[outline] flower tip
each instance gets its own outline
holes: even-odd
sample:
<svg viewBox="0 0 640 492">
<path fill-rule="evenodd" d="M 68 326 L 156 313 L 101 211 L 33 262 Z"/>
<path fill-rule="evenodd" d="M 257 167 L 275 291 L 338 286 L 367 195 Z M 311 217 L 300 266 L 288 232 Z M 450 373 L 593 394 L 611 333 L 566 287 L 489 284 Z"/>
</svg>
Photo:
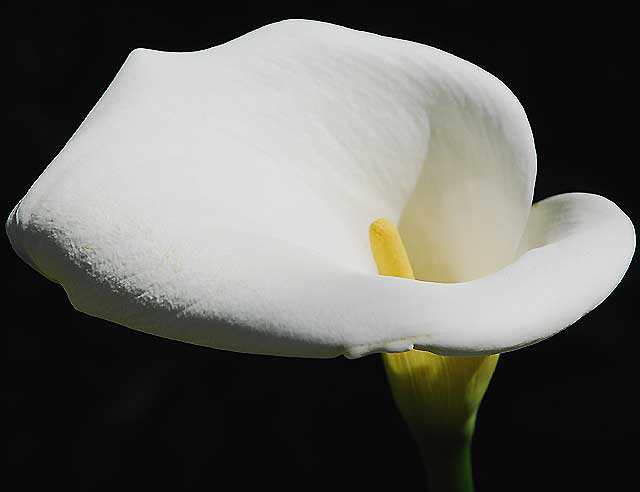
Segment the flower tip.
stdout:
<svg viewBox="0 0 640 492">
<path fill-rule="evenodd" d="M 386 276 L 392 276 L 411 279 L 415 278 L 407 253 L 399 233 L 394 223 L 383 217 L 372 222 L 370 226 L 370 244 L 373 256 L 380 274 Z"/>
<path fill-rule="evenodd" d="M 388 219 L 384 218 L 380 218 L 373 221 L 370 226 L 369 230 L 371 235 L 379 235 L 383 236 L 395 231 L 395 227 L 393 223 Z"/>
</svg>

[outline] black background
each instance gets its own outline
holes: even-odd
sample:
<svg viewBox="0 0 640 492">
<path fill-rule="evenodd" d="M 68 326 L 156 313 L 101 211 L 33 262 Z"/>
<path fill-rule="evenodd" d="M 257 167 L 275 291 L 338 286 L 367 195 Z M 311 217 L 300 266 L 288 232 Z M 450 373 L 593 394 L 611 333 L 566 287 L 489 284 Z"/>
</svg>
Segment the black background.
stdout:
<svg viewBox="0 0 640 492">
<path fill-rule="evenodd" d="M 6 239 L 2 243 L 8 361 L 5 399 L 11 411 L 7 426 L 11 490 L 27 490 L 42 484 L 76 490 L 209 490 L 239 488 L 276 486 L 280 489 L 399 487 L 424 484 L 424 472 L 407 429 L 395 409 L 378 355 L 359 359 L 306 360 L 244 355 L 202 348 L 145 335 L 74 311 L 60 287 L 45 280 L 18 259 Z M 115 75 L 128 53 L 136 47 L 175 51 L 202 49 L 225 42 L 267 23 L 289 17 L 311 18 L 432 45 L 476 63 L 504 81 L 521 100 L 533 128 L 539 160 L 536 200 L 565 191 L 588 191 L 609 197 L 635 221 L 640 214 L 633 171 L 637 164 L 638 124 L 631 117 L 638 87 L 630 72 L 638 60 L 630 44 L 634 34 L 629 12 L 578 14 L 560 19 L 550 10 L 538 20 L 531 18 L 536 9 L 481 14 L 462 5 L 450 11 L 369 8 L 359 10 L 336 6 L 277 9 L 238 3 L 245 10 L 233 15 L 176 3 L 172 8 L 138 8 L 105 6 L 89 9 L 9 8 L 3 21 L 10 34 L 7 79 L 12 85 L 6 99 L 10 129 L 3 146 L 4 217 L 72 134 Z M 477 490 L 623 490 L 636 476 L 637 451 L 629 447 L 637 421 L 635 397 L 639 372 L 635 357 L 638 327 L 633 311 L 638 289 L 637 258 L 617 290 L 596 310 L 559 335 L 537 345 L 503 355 L 480 412 L 474 445 L 474 471 Z"/>
</svg>

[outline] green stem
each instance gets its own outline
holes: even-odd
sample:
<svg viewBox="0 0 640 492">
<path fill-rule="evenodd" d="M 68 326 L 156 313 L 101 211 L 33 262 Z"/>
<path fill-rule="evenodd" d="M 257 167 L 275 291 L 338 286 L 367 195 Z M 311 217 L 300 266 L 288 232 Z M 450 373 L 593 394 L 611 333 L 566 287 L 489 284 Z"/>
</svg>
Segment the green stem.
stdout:
<svg viewBox="0 0 640 492">
<path fill-rule="evenodd" d="M 423 438 L 418 441 L 422 457 L 425 465 L 430 492 L 474 492 L 471 459 L 471 437 L 466 439 L 456 440 L 427 439 Z"/>
<path fill-rule="evenodd" d="M 409 426 L 420 447 L 432 492 L 473 492 L 471 457 L 471 444 L 479 406 L 498 361 L 498 356 L 443 356 L 415 350 L 403 353 L 384 353 L 383 357 L 388 378 L 394 398 L 400 412 Z"/>
</svg>

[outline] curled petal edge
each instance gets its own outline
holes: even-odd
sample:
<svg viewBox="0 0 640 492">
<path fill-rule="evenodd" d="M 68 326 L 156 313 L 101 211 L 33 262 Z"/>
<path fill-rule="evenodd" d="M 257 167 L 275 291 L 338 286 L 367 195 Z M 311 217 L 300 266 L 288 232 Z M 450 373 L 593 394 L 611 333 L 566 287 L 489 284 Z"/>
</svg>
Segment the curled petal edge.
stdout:
<svg viewBox="0 0 640 492">
<path fill-rule="evenodd" d="M 615 288 L 627 270 L 635 248 L 635 233 L 631 221 L 614 203 L 596 194 L 572 193 L 552 197 L 533 205 L 518 260 L 493 274 L 464 283 L 443 284 L 388 277 L 351 270 L 275 238 L 251 238 L 245 231 L 211 230 L 206 233 L 234 239 L 224 242 L 207 258 L 204 251 L 189 269 L 147 291 L 179 294 L 158 296 L 128 291 L 125 283 L 114 284 L 108 275 L 88 275 L 81 258 L 60 247 L 53 248 L 37 230 L 24 229 L 17 235 L 15 229 L 20 227 L 16 208 L 6 224 L 15 250 L 35 268 L 64 287 L 74 308 L 82 312 L 161 337 L 237 352 L 298 357 L 326 358 L 342 355 L 352 359 L 376 352 L 401 352 L 413 349 L 427 350 L 442 355 L 485 355 L 510 351 L 544 340 L 569 326 L 601 303 Z M 47 257 L 47 268 L 37 267 L 39 258 Z M 30 252 L 20 247 L 28 243 Z"/>
<path fill-rule="evenodd" d="M 416 297 L 431 296 L 427 305 L 435 307 L 432 312 L 425 304 L 425 325 L 439 328 L 428 333 L 381 342 L 348 347 L 344 354 L 351 359 L 375 352 L 399 352 L 415 349 L 426 350 L 443 355 L 485 355 L 512 351 L 538 342 L 550 337 L 571 325 L 603 302 L 621 281 L 630 264 L 635 248 L 635 232 L 631 220 L 611 201 L 601 196 L 583 193 L 568 193 L 549 198 L 534 204 L 521 244 L 519 258 L 508 266 L 486 277 L 459 284 L 428 284 Z"/>
</svg>

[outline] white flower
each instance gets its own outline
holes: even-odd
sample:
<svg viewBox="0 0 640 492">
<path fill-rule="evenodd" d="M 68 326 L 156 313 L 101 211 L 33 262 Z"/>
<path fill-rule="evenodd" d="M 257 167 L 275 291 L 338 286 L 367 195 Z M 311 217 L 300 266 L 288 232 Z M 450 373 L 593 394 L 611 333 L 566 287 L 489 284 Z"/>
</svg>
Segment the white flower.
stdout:
<svg viewBox="0 0 640 492">
<path fill-rule="evenodd" d="M 540 341 L 567 327 L 604 300 L 621 280 L 633 255 L 636 239 L 631 221 L 615 204 L 597 195 L 574 193 L 551 197 L 531 207 L 536 168 L 533 139 L 524 111 L 512 93 L 494 77 L 470 63 L 433 48 L 319 22 L 295 20 L 269 25 L 218 47 L 188 54 L 135 50 L 85 121 L 16 207 L 6 223 L 14 250 L 35 269 L 63 286 L 76 310 L 164 337 L 233 351 L 305 357 L 360 356 L 373 352 L 425 349 L 440 354 L 490 354 L 508 351 Z M 417 280 L 379 276 L 369 246 L 368 225 L 381 216 L 399 224 Z"/>
</svg>

